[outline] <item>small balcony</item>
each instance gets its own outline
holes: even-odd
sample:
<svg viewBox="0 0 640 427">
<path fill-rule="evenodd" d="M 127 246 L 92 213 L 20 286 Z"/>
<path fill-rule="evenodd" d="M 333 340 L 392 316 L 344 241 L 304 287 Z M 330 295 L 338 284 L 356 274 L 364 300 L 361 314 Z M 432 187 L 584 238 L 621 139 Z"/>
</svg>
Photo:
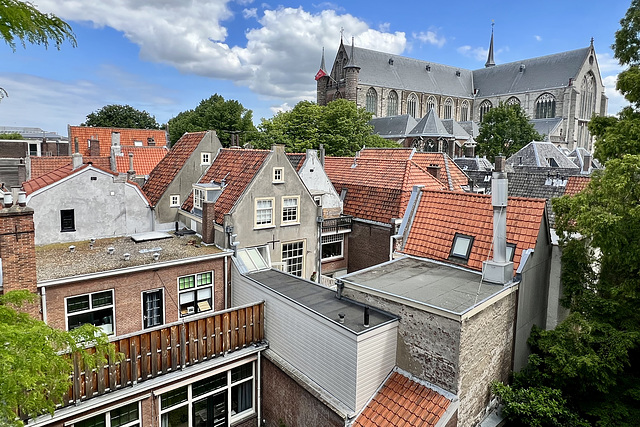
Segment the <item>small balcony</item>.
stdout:
<svg viewBox="0 0 640 427">
<path fill-rule="evenodd" d="M 352 216 L 344 215 L 339 217 L 333 218 L 324 219 L 322 225 L 322 235 L 336 234 L 341 233 L 347 233 L 351 232 Z"/>
</svg>

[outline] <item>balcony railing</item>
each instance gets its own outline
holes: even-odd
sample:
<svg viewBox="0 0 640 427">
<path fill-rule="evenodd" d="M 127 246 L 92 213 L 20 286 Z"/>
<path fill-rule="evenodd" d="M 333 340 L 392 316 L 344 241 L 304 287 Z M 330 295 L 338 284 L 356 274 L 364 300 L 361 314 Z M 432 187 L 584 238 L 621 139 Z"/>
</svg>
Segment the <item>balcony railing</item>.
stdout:
<svg viewBox="0 0 640 427">
<path fill-rule="evenodd" d="M 332 234 L 337 233 L 346 233 L 351 231 L 352 216 L 344 215 L 339 217 L 333 218 L 324 219 L 322 225 L 322 235 Z"/>
<path fill-rule="evenodd" d="M 96 369 L 85 369 L 81 364 L 79 356 L 74 359 L 74 370 L 71 387 L 64 399 L 63 407 L 127 387 L 208 360 L 218 357 L 262 341 L 264 336 L 264 303 L 259 303 L 214 313 L 209 316 L 177 322 L 149 330 L 116 338 L 113 342 L 117 352 L 124 353 L 124 360 L 111 362 Z"/>
</svg>

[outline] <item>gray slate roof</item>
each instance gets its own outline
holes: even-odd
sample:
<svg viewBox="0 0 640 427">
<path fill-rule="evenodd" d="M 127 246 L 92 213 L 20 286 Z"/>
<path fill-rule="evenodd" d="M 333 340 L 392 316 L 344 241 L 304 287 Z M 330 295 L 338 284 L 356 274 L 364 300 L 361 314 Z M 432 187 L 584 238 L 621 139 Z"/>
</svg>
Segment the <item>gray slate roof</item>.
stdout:
<svg viewBox="0 0 640 427">
<path fill-rule="evenodd" d="M 576 165 L 551 142 L 546 142 L 532 141 L 513 155 L 507 159 L 506 163 L 516 168 L 524 166 L 531 168 L 549 168 L 549 170 L 564 169 L 577 171 L 580 169 Z M 556 164 L 550 164 L 549 159 L 553 159 Z"/>
<path fill-rule="evenodd" d="M 421 136 L 426 137 L 433 137 L 435 138 L 440 137 L 451 138 L 453 136 L 446 128 L 435 112 L 433 107 L 406 136 L 417 137 Z"/>
<path fill-rule="evenodd" d="M 498 65 L 473 71 L 473 77 L 474 87 L 479 90 L 478 97 L 486 97 L 501 94 L 516 93 L 553 88 L 565 87 L 569 85 L 569 79 L 575 77 L 586 60 L 590 47 L 570 51 Z M 522 64 L 524 69 L 520 71 Z"/>
<path fill-rule="evenodd" d="M 562 121 L 562 117 L 555 117 L 557 118 L 536 119 L 532 119 L 528 121 L 533 125 L 535 130 L 541 135 L 545 135 L 547 137 L 555 131 L 557 127 L 559 127 Z"/>
<path fill-rule="evenodd" d="M 457 139 L 463 139 L 465 140 L 472 139 L 471 135 L 456 121 L 452 119 L 443 119 L 442 122 L 446 130 L 451 134 Z"/>
<path fill-rule="evenodd" d="M 403 138 L 412 129 L 417 125 L 418 121 L 409 114 L 392 116 L 376 118 L 372 119 L 369 123 L 374 127 L 373 132 L 385 138 Z"/>
<path fill-rule="evenodd" d="M 479 127 L 477 123 L 473 121 L 462 121 L 457 123 L 470 135 L 474 138 L 478 136 L 479 132 Z"/>
<path fill-rule="evenodd" d="M 555 219 L 550 200 L 554 198 L 563 196 L 566 188 L 567 178 L 554 174 L 549 175 L 545 174 L 522 172 L 517 172 L 508 173 L 508 195 L 514 197 L 527 197 L 547 199 L 546 211 L 551 227 L 554 227 Z"/>
</svg>

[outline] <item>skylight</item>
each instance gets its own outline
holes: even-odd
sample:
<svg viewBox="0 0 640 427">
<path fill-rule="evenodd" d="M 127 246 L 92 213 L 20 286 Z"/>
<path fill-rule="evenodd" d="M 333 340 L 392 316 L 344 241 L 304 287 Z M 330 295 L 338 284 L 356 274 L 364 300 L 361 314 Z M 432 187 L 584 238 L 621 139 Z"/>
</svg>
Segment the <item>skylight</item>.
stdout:
<svg viewBox="0 0 640 427">
<path fill-rule="evenodd" d="M 264 259 L 259 252 L 258 248 L 246 248 L 244 249 L 239 249 L 237 252 L 237 258 L 242 264 L 245 268 L 247 272 L 251 272 L 270 268 L 266 261 Z"/>
<path fill-rule="evenodd" d="M 450 255 L 452 257 L 468 260 L 470 253 L 474 238 L 471 236 L 464 235 L 457 232 L 454 238 Z"/>
</svg>

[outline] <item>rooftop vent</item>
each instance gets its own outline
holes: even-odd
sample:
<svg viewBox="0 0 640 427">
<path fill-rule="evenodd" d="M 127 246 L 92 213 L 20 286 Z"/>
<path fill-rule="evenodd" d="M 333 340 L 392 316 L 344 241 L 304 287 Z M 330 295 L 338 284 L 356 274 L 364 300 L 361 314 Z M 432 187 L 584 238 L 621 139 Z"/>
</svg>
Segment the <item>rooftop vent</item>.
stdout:
<svg viewBox="0 0 640 427">
<path fill-rule="evenodd" d="M 131 255 L 129 253 L 125 253 L 124 255 L 123 253 L 123 257 L 124 261 L 130 261 L 130 259 Z"/>
<path fill-rule="evenodd" d="M 70 245 L 69 248 L 69 252 L 74 253 L 76 248 L 76 246 L 74 245 Z"/>
<path fill-rule="evenodd" d="M 157 252 L 156 251 L 153 255 L 153 259 L 154 261 L 158 261 L 160 254 Z"/>
<path fill-rule="evenodd" d="M 456 76 L 459 77 L 460 77 L 461 73 L 459 70 L 456 70 Z"/>
<path fill-rule="evenodd" d="M 391 57 L 388 62 L 390 64 L 388 65 L 393 65 L 394 63 L 394 61 Z"/>
<path fill-rule="evenodd" d="M 340 324 L 344 324 L 345 314 L 343 313 L 339 313 L 339 320 L 338 320 Z"/>
<path fill-rule="evenodd" d="M 521 73 L 523 73 L 525 70 L 525 64 L 520 64 L 519 71 Z"/>
<path fill-rule="evenodd" d="M 115 252 L 115 248 L 113 247 L 109 247 L 107 250 L 107 251 L 109 255 L 113 255 Z"/>
<path fill-rule="evenodd" d="M 428 64 L 425 66 L 425 70 L 428 72 L 432 71 L 431 70 L 431 68 L 430 64 Z"/>
</svg>

